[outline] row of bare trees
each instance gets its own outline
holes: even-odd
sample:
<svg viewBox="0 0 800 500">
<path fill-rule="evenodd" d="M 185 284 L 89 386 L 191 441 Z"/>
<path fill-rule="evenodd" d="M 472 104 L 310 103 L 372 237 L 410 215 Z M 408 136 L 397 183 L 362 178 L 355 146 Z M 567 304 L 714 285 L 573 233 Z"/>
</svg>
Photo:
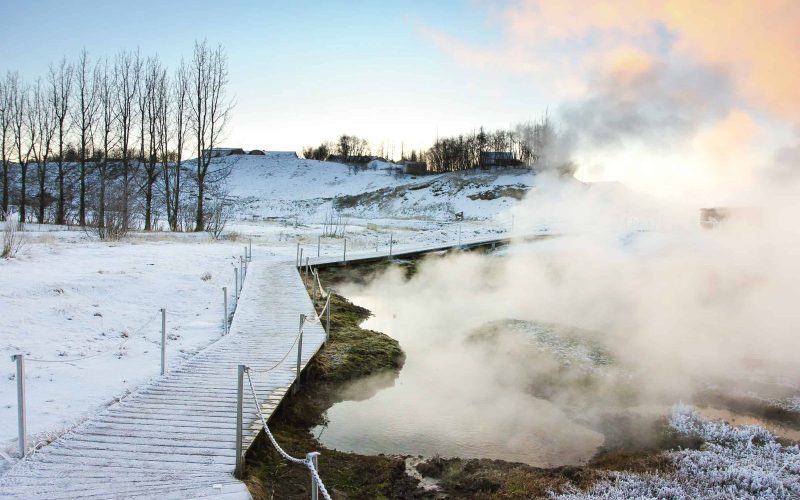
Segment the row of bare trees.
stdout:
<svg viewBox="0 0 800 500">
<path fill-rule="evenodd" d="M 421 153 L 420 158 L 426 162 L 430 171 L 439 172 L 467 170 L 482 166 L 481 154 L 488 152 L 510 153 L 511 157 L 522 165 L 534 168 L 548 163 L 551 149 L 556 142 L 556 135 L 554 127 L 548 115 L 544 114 L 539 120 L 521 123 L 508 130 L 500 129 L 493 131 L 486 131 L 483 127 L 470 133 L 451 137 L 438 138 L 428 150 Z"/>
<path fill-rule="evenodd" d="M 544 113 L 538 120 L 521 123 L 510 129 L 500 129 L 493 131 L 487 131 L 482 127 L 470 133 L 451 137 L 439 137 L 428 150 L 417 151 L 412 149 L 409 155 L 401 152 L 401 161 L 425 162 L 428 171 L 433 172 L 464 171 L 484 166 L 483 153 L 503 153 L 503 163 L 508 166 L 522 165 L 537 170 L 557 169 L 562 174 L 570 174 L 575 167 L 564 160 L 559 152 L 559 141 L 554 126 L 548 114 Z M 351 157 L 371 154 L 369 144 L 365 139 L 349 135 L 342 135 L 335 141 L 324 142 L 318 146 L 304 148 L 302 153 L 305 158 L 325 161 L 335 155 Z"/>
<path fill-rule="evenodd" d="M 17 72 L 9 72 L 0 82 L 0 159 L 2 163 L 2 214 L 15 208 L 21 222 L 32 220 L 28 208 L 34 209 L 36 222 L 72 223 L 106 229 L 112 226 L 126 232 L 133 225 L 148 230 L 155 229 L 162 216 L 170 230 L 205 230 L 212 210 L 220 206 L 218 185 L 230 171 L 230 164 L 212 159 L 213 151 L 225 133 L 233 103 L 228 94 L 228 59 L 222 46 L 212 47 L 205 41 L 195 43 L 191 60 L 171 72 L 157 56 L 144 57 L 137 51 L 123 50 L 111 58 L 92 59 L 84 49 L 75 61 L 64 59 L 50 66 L 48 76 L 27 84 Z M 36 194 L 29 193 L 31 178 L 36 184 Z"/>
<path fill-rule="evenodd" d="M 356 157 L 369 156 L 371 153 L 369 142 L 365 139 L 354 135 L 343 134 L 334 141 L 327 141 L 322 143 L 316 147 L 310 146 L 302 149 L 302 154 L 305 158 L 323 161 L 334 155 L 345 157 Z"/>
</svg>

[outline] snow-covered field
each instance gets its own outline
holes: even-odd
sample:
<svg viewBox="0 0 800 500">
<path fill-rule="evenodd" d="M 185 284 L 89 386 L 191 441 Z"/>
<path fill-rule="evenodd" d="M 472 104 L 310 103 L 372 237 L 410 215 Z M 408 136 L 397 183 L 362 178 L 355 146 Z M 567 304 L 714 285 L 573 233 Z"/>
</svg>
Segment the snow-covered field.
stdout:
<svg viewBox="0 0 800 500">
<path fill-rule="evenodd" d="M 5 360 L 0 371 L 0 445 L 7 452 L 14 447 L 16 439 L 16 396 L 15 365 L 10 360 L 10 355 L 21 352 L 26 355 L 28 418 L 28 432 L 38 441 L 69 427 L 160 372 L 161 307 L 167 309 L 167 367 L 173 366 L 219 337 L 222 331 L 222 285 L 232 289 L 234 257 L 241 253 L 241 245 L 232 243 L 208 243 L 207 239 L 158 237 L 114 243 L 97 242 L 80 232 L 51 232 L 47 233 L 26 233 L 26 244 L 15 259 L 0 260 L 0 301 L 3 305 L 0 317 L 0 359 Z"/>
</svg>

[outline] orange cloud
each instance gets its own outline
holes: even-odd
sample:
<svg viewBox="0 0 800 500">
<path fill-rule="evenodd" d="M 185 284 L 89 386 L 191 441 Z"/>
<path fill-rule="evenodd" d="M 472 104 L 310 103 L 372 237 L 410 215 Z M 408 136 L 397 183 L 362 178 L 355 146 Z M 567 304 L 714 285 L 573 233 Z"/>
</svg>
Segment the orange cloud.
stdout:
<svg viewBox="0 0 800 500">
<path fill-rule="evenodd" d="M 759 1 L 733 0 L 720 3 L 685 0 L 673 0 L 667 3 L 664 14 L 665 23 L 677 34 L 675 51 L 685 57 L 696 57 L 708 62 L 722 64 L 731 71 L 738 89 L 748 100 L 781 117 L 800 121 L 800 3 L 792 0 L 763 0 Z"/>
<path fill-rule="evenodd" d="M 793 0 L 728 0 L 724 1 L 694 0 L 620 0 L 616 1 L 570 0 L 517 0 L 500 10 L 501 28 L 505 30 L 506 45 L 498 49 L 476 49 L 455 38 L 444 37 L 429 29 L 427 35 L 460 62 L 474 66 L 501 65 L 506 68 L 523 67 L 528 71 L 538 71 L 549 65 L 550 70 L 564 71 L 562 64 L 577 66 L 582 70 L 606 70 L 615 68 L 603 65 L 614 59 L 614 53 L 623 50 L 653 55 L 665 30 L 674 37 L 665 59 L 722 67 L 728 72 L 740 96 L 750 105 L 757 106 L 783 119 L 800 120 L 800 2 Z M 558 51 L 563 51 L 564 62 L 558 60 Z M 591 38 L 591 44 L 580 44 Z"/>
</svg>

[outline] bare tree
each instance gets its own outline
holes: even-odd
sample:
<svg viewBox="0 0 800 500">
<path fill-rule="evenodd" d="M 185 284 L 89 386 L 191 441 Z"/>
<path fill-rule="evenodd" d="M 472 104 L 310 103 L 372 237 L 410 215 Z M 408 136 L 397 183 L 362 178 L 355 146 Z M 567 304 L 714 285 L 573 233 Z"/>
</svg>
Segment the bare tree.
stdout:
<svg viewBox="0 0 800 500">
<path fill-rule="evenodd" d="M 106 224 L 106 192 L 109 175 L 109 154 L 112 147 L 113 131 L 116 125 L 116 108 L 114 104 L 114 98 L 116 93 L 115 82 L 108 66 L 108 61 L 104 59 L 103 63 L 96 65 L 93 85 L 95 89 L 99 112 L 99 122 L 97 126 L 97 131 L 102 148 L 102 154 L 97 166 L 99 181 L 99 187 L 96 226 L 103 229 Z"/>
<path fill-rule="evenodd" d="M 133 171 L 130 162 L 130 149 L 135 113 L 134 104 L 141 82 L 142 62 L 138 52 L 121 51 L 117 56 L 115 63 L 114 71 L 116 86 L 115 100 L 121 152 L 123 182 L 122 191 L 122 214 L 123 224 L 127 224 L 129 220 L 131 185 Z"/>
<path fill-rule="evenodd" d="M 171 92 L 171 98 L 173 105 L 171 110 L 172 124 L 172 134 L 165 132 L 162 136 L 163 141 L 162 148 L 162 164 L 167 214 L 169 226 L 172 231 L 177 231 L 181 201 L 181 165 L 189 119 L 188 115 L 190 78 L 189 70 L 182 60 L 181 64 L 176 72 L 173 81 Z M 169 146 L 168 139 L 170 135 L 174 136 L 174 163 L 170 167 L 169 156 Z M 163 118 L 164 122 L 162 127 L 165 131 L 168 129 L 169 119 L 166 113 Z"/>
<path fill-rule="evenodd" d="M 49 80 L 51 93 L 50 98 L 54 116 L 57 126 L 58 168 L 57 172 L 58 198 L 55 220 L 55 224 L 64 224 L 66 208 L 65 181 L 64 154 L 65 137 L 69 130 L 70 124 L 67 120 L 67 116 L 70 109 L 70 100 L 72 92 L 73 78 L 73 66 L 67 63 L 66 58 L 62 58 L 57 67 L 50 65 Z"/>
<path fill-rule="evenodd" d="M 0 159 L 2 162 L 2 204 L 0 207 L 0 215 L 4 220 L 7 215 L 9 207 L 9 183 L 10 179 L 9 174 L 12 153 L 13 139 L 11 134 L 12 128 L 13 96 L 13 88 L 15 84 L 14 76 L 9 71 L 3 81 L 0 81 Z"/>
<path fill-rule="evenodd" d="M 38 183 L 38 202 L 37 220 L 40 225 L 45 222 L 45 211 L 47 204 L 47 194 L 46 189 L 48 162 L 50 158 L 52 143 L 57 127 L 53 108 L 50 101 L 50 96 L 41 79 L 37 79 L 33 91 L 32 102 L 29 108 L 29 126 L 36 131 L 31 136 L 33 157 L 36 164 L 36 171 Z"/>
<path fill-rule="evenodd" d="M 17 159 L 20 169 L 20 184 L 19 219 L 20 223 L 24 223 L 26 218 L 27 178 L 27 171 L 33 146 L 36 136 L 36 129 L 35 124 L 31 123 L 31 114 L 28 109 L 30 104 L 30 89 L 19 78 L 15 73 L 12 79 L 14 83 L 11 97 L 13 102 L 12 113 L 12 130 Z"/>
<path fill-rule="evenodd" d="M 79 202 L 78 217 L 80 226 L 86 226 L 87 158 L 87 150 L 91 136 L 93 123 L 97 112 L 97 104 L 96 89 L 90 67 L 88 52 L 84 48 L 80 53 L 75 71 L 76 99 L 76 106 L 72 112 L 72 121 L 78 126 L 80 167 L 79 176 Z"/>
<path fill-rule="evenodd" d="M 348 156 L 362 156 L 369 155 L 370 151 L 369 144 L 367 140 L 354 135 L 348 135 L 344 134 L 337 139 L 336 146 L 336 150 L 337 154 L 347 157 Z"/>
<path fill-rule="evenodd" d="M 192 129 L 196 140 L 197 152 L 196 175 L 197 187 L 195 231 L 205 231 L 204 216 L 204 198 L 208 186 L 223 179 L 231 169 L 223 162 L 216 163 L 215 168 L 210 169 L 212 162 L 212 150 L 217 144 L 226 128 L 232 105 L 226 94 L 228 82 L 227 57 L 222 46 L 218 45 L 215 49 L 210 49 L 206 40 L 202 42 L 196 42 L 191 67 L 191 91 L 190 96 Z"/>
<path fill-rule="evenodd" d="M 154 187 L 159 175 L 159 163 L 162 141 L 162 134 L 166 134 L 165 124 L 162 118 L 168 115 L 167 106 L 168 84 L 165 69 L 156 56 L 147 60 L 144 78 L 143 92 L 144 96 L 141 120 L 147 126 L 142 129 L 142 154 L 146 177 L 145 182 L 145 230 L 152 230 Z M 145 134 L 148 139 L 148 152 L 144 152 Z"/>
</svg>

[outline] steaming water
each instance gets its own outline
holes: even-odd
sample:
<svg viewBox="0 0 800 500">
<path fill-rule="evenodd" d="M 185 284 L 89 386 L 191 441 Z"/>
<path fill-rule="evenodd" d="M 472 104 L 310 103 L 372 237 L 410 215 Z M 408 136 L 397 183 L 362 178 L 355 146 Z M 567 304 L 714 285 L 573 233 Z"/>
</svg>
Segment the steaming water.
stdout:
<svg viewBox="0 0 800 500">
<path fill-rule="evenodd" d="M 361 326 L 383 332 L 397 339 L 406 353 L 406 362 L 398 377 L 379 375 L 356 383 L 345 390 L 343 396 L 349 400 L 334 405 L 327 413 L 328 425 L 314 429 L 320 441 L 330 448 L 366 454 L 378 453 L 471 458 L 488 458 L 527 463 L 535 466 L 545 467 L 585 463 L 603 443 L 603 436 L 572 421 L 559 409 L 550 402 L 527 395 L 519 384 L 509 383 L 496 373 L 497 367 L 489 367 L 479 348 L 464 351 L 454 356 L 452 351 L 443 352 L 441 345 L 420 337 L 420 333 L 401 327 L 402 323 L 393 318 L 391 302 L 385 298 L 349 295 L 352 301 L 369 309 L 375 314 Z M 460 339 L 466 335 L 453 335 Z"/>
</svg>

